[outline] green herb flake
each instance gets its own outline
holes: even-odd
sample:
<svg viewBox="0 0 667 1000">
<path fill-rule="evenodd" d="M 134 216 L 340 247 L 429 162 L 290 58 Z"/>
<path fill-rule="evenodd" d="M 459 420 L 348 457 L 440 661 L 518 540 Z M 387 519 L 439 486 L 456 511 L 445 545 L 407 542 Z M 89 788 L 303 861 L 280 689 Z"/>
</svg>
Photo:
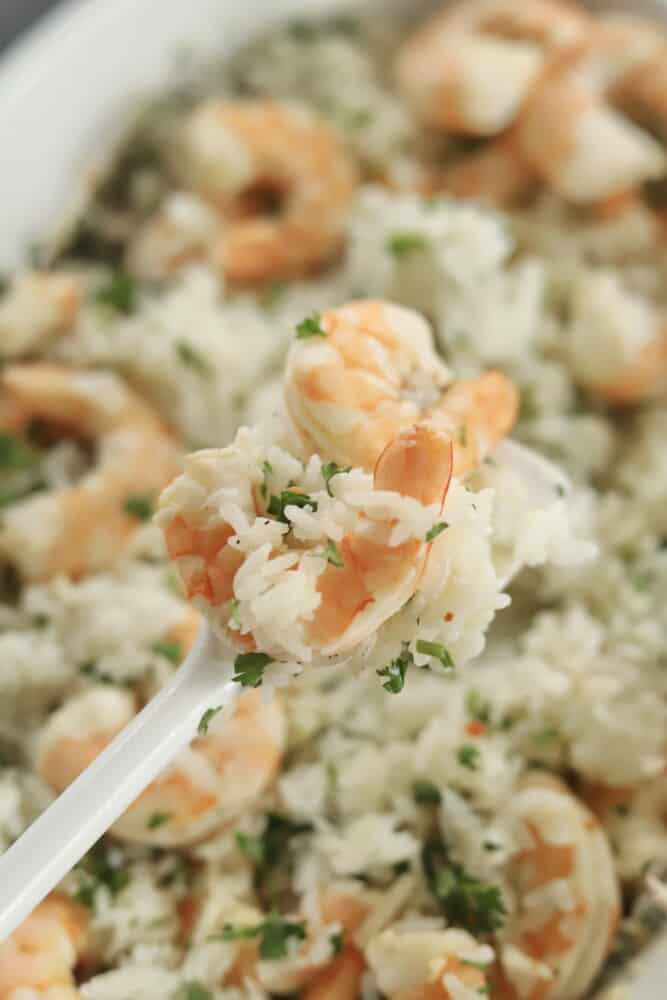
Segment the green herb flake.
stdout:
<svg viewBox="0 0 667 1000">
<path fill-rule="evenodd" d="M 108 281 L 97 290 L 95 297 L 97 303 L 111 308 L 120 314 L 131 315 L 137 308 L 137 288 L 134 279 L 125 272 L 117 271 L 110 276 Z"/>
<path fill-rule="evenodd" d="M 463 744 L 459 749 L 457 753 L 457 760 L 460 765 L 470 770 L 478 770 L 479 766 L 480 752 L 479 748 L 471 744 Z"/>
<path fill-rule="evenodd" d="M 231 600 L 230 621 L 232 623 L 239 629 L 241 624 L 240 617 L 240 601 L 235 598 Z"/>
<path fill-rule="evenodd" d="M 109 685 L 114 685 L 117 683 L 114 677 L 107 672 L 99 670 L 95 661 L 89 661 L 79 666 L 79 673 L 100 684 Z"/>
<path fill-rule="evenodd" d="M 467 428 L 465 424 L 462 424 L 459 429 L 458 437 L 459 443 L 462 447 L 466 447 L 468 439 Z"/>
<path fill-rule="evenodd" d="M 335 932 L 329 936 L 332 952 L 332 957 L 336 957 L 341 953 L 343 946 L 343 932 Z"/>
<path fill-rule="evenodd" d="M 334 462 L 330 462 L 323 465 L 321 471 L 328 495 L 333 497 L 330 484 L 332 479 L 336 476 L 342 474 L 347 474 L 352 470 L 352 466 L 340 466 Z"/>
<path fill-rule="evenodd" d="M 32 448 L 15 435 L 2 432 L 0 436 L 0 472 L 14 472 L 27 470 L 35 467 L 39 461 L 40 455 L 38 451 Z"/>
<path fill-rule="evenodd" d="M 78 865 L 76 869 L 80 882 L 78 889 L 73 898 L 82 905 L 94 910 L 96 905 L 96 897 L 99 889 L 106 888 L 112 897 L 116 897 L 129 883 L 130 877 L 126 869 L 121 867 L 122 857 L 119 853 L 117 848 L 109 848 L 103 839 L 98 841 Z"/>
<path fill-rule="evenodd" d="M 442 798 L 441 793 L 437 786 L 426 780 L 416 780 L 413 785 L 413 796 L 415 801 L 418 805 L 427 806 L 440 805 Z"/>
<path fill-rule="evenodd" d="M 145 522 L 151 519 L 154 513 L 153 501 L 151 497 L 143 495 L 130 495 L 125 500 L 123 506 L 124 511 L 138 520 Z"/>
<path fill-rule="evenodd" d="M 490 703 L 484 699 L 479 691 L 475 689 L 469 689 L 466 694 L 465 700 L 466 710 L 471 718 L 485 725 L 489 724 L 491 720 Z"/>
<path fill-rule="evenodd" d="M 289 939 L 305 940 L 306 934 L 306 921 L 291 921 L 274 912 L 263 922 L 254 926 L 236 926 L 229 924 L 225 925 L 220 935 L 221 940 L 228 941 L 259 938 L 259 954 L 262 959 L 269 960 L 278 960 L 287 957 Z"/>
<path fill-rule="evenodd" d="M 295 506 L 299 508 L 310 508 L 313 512 L 317 512 L 318 506 L 317 501 L 311 498 L 308 494 L 290 489 L 286 489 L 281 492 L 279 496 L 274 494 L 270 496 L 269 503 L 267 507 L 267 513 L 283 523 L 289 524 L 289 519 L 285 511 L 288 506 Z"/>
<path fill-rule="evenodd" d="M 416 252 L 422 251 L 427 248 L 427 240 L 422 234 L 414 232 L 403 231 L 394 233 L 387 239 L 386 246 L 386 250 L 397 259 L 402 259 Z"/>
<path fill-rule="evenodd" d="M 147 828 L 150 830 L 154 830 L 160 828 L 171 820 L 171 813 L 155 812 L 149 818 L 147 822 Z"/>
<path fill-rule="evenodd" d="M 315 311 L 311 316 L 307 317 L 296 326 L 296 337 L 303 340 L 315 337 L 326 337 L 326 332 L 321 325 L 321 315 Z"/>
<path fill-rule="evenodd" d="M 343 559 L 336 545 L 332 540 L 328 540 L 325 551 L 325 555 L 327 562 L 335 567 L 339 568 L 343 567 L 344 563 Z"/>
<path fill-rule="evenodd" d="M 281 281 L 274 281 L 262 293 L 260 299 L 261 306 L 266 310 L 271 310 L 276 306 L 284 295 L 287 287 L 286 283 Z"/>
<path fill-rule="evenodd" d="M 455 665 L 451 656 L 445 646 L 440 643 L 432 642 L 424 640 L 418 640 L 416 644 L 416 648 L 419 653 L 430 656 L 439 661 L 445 669 L 453 669 Z"/>
<path fill-rule="evenodd" d="M 213 373 L 212 367 L 209 363 L 188 341 L 182 339 L 176 342 L 176 352 L 181 362 L 194 370 L 203 376 L 210 377 Z"/>
<path fill-rule="evenodd" d="M 203 714 L 198 725 L 197 731 L 200 736 L 205 736 L 208 732 L 210 724 L 215 716 L 222 710 L 223 706 L 219 704 L 219 706 L 208 708 Z"/>
<path fill-rule="evenodd" d="M 450 924 L 467 930 L 474 936 L 494 933 L 503 926 L 506 910 L 499 887 L 479 880 L 470 874 L 460 865 L 450 860 L 446 849 L 440 840 L 425 844 L 422 854 L 422 862 L 430 891 Z"/>
<path fill-rule="evenodd" d="M 424 539 L 428 542 L 433 542 L 440 534 L 446 530 L 449 526 L 447 522 L 437 522 L 427 533 Z"/>
<path fill-rule="evenodd" d="M 240 850 L 253 864 L 258 865 L 262 864 L 266 859 L 266 852 L 264 838 L 260 836 L 254 836 L 238 831 L 235 834 L 236 843 Z"/>
<path fill-rule="evenodd" d="M 273 468 L 270 462 L 265 460 L 262 464 L 262 472 L 263 478 L 259 490 L 260 490 L 260 494 L 265 501 L 268 494 L 268 482 L 269 478 L 273 473 Z"/>
<path fill-rule="evenodd" d="M 652 575 L 647 572 L 636 575 L 633 581 L 633 585 L 636 590 L 641 593 L 647 592 L 650 588 L 653 581 Z"/>
<path fill-rule="evenodd" d="M 412 655 L 406 647 L 398 658 L 393 660 L 386 666 L 376 671 L 378 676 L 388 678 L 382 685 L 384 689 L 393 694 L 398 694 L 403 690 L 406 674 L 409 667 L 413 662 Z"/>
<path fill-rule="evenodd" d="M 203 986 L 200 982 L 192 980 L 183 984 L 178 994 L 178 1000 L 213 1000 L 213 996 L 210 991 Z"/>
<path fill-rule="evenodd" d="M 161 640 L 153 643 L 151 647 L 152 652 L 164 658 L 174 665 L 179 665 L 183 657 L 183 652 L 181 644 L 177 641 L 173 640 Z"/>
<path fill-rule="evenodd" d="M 234 662 L 235 673 L 232 679 L 245 687 L 251 687 L 255 688 L 261 685 L 265 668 L 273 661 L 267 654 L 259 652 L 251 652 L 237 655 Z"/>
<path fill-rule="evenodd" d="M 547 748 L 557 742 L 559 738 L 559 731 L 554 727 L 548 727 L 533 734 L 533 739 L 534 743 L 543 748 Z"/>
</svg>

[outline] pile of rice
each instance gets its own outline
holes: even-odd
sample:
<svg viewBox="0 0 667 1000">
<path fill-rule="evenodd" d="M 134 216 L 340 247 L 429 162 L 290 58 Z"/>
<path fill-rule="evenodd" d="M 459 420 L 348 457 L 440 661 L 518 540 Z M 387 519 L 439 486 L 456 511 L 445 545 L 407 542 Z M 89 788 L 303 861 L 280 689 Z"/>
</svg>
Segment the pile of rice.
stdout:
<svg viewBox="0 0 667 1000">
<path fill-rule="evenodd" d="M 260 1000 L 269 994 L 257 985 L 223 986 L 234 948 L 218 936 L 224 923 L 253 923 L 247 913 L 309 912 L 317 929 L 316 887 L 335 883 L 372 901 L 367 936 L 389 925 L 440 930 L 447 922 L 431 894 L 423 862 L 427 837 L 436 835 L 470 876 L 502 892 L 509 923 L 513 906 L 503 869 L 516 848 L 507 806 L 527 770 L 538 766 L 565 776 L 575 789 L 636 786 L 664 775 L 667 728 L 667 411 L 659 401 L 614 413 L 580 389 L 589 377 L 609 374 L 650 335 L 663 304 L 667 259 L 648 214 L 638 209 L 608 222 L 576 216 L 550 196 L 508 214 L 364 183 L 350 211 L 344 257 L 319 278 L 241 295 L 203 265 L 192 266 L 164 286 L 136 283 L 131 304 L 118 308 L 101 299 L 129 233 L 167 188 L 159 148 L 184 97 L 152 108 L 117 169 L 73 236 L 60 265 L 82 277 L 87 294 L 76 328 L 44 349 L 49 359 L 118 371 L 153 403 L 188 450 L 237 443 L 249 476 L 259 477 L 266 460 L 276 472 L 278 489 L 295 479 L 319 501 L 317 513 L 297 509 L 294 525 L 315 552 L 311 578 L 284 580 L 256 571 L 274 526 L 247 522 L 236 512 L 239 543 L 249 554 L 247 588 L 238 595 L 237 620 L 264 635 L 277 659 L 274 683 L 301 674 L 283 695 L 288 721 L 288 748 L 279 777 L 252 810 L 202 844 L 178 851 L 127 845 L 108 837 L 96 849 L 122 880 L 100 878 L 87 895 L 96 955 L 79 988 L 84 1000 Z M 309 653 L 295 624 L 308 608 L 326 540 L 336 539 L 370 477 L 359 470 L 333 480 L 333 497 L 324 489 L 319 458 L 303 468 L 277 431 L 282 411 L 279 371 L 296 324 L 306 316 L 360 296 L 386 298 L 421 311 L 431 322 L 438 347 L 459 377 L 496 365 L 510 375 L 522 392 L 516 440 L 557 462 L 573 485 L 568 497 L 537 506 L 506 455 L 450 489 L 445 517 L 450 527 L 436 540 L 420 595 L 349 662 L 303 671 Z M 25 586 L 3 569 L 0 647 L 0 850 L 11 844 L 53 797 L 33 771 L 38 736 L 54 711 L 82 692 L 104 684 L 130 688 L 145 701 L 176 669 L 163 640 L 188 612 L 156 525 L 146 522 L 117 567 L 76 582 L 62 578 Z M 216 83 L 237 92 L 305 98 L 342 132 L 369 172 L 411 176 L 413 125 L 384 74 L 386 38 L 341 18 L 328 26 L 291 25 L 239 56 Z M 610 842 L 628 902 L 609 968 L 629 957 L 663 918 L 644 893 L 644 879 L 667 862 L 667 832 L 655 811 L 623 807 L 610 822 Z M 50 449 L 32 475 L 50 486 L 75 480 L 85 459 L 78 444 L 66 442 Z M 398 696 L 385 691 L 376 672 L 399 656 L 406 640 L 415 665 Z M 172 208 L 187 229 L 201 221 L 196 198 L 171 191 Z M 416 648 L 418 637 L 445 645 L 457 667 L 445 672 Z M 198 898 L 199 916 L 187 941 L 181 933 L 184 900 Z M 438 513 L 412 509 L 412 534 L 429 531 Z M 63 887 L 79 897 L 84 873 L 77 868 Z M 379 983 L 367 973 L 363 998 L 376 1000 Z M 330 926 L 315 934 L 314 949 L 329 947 Z M 247 844 L 272 844 L 259 862 Z M 273 587 L 279 605 L 260 600 Z M 196 480 L 197 457 L 185 469 Z M 457 614 L 443 624 L 443 607 Z"/>
</svg>

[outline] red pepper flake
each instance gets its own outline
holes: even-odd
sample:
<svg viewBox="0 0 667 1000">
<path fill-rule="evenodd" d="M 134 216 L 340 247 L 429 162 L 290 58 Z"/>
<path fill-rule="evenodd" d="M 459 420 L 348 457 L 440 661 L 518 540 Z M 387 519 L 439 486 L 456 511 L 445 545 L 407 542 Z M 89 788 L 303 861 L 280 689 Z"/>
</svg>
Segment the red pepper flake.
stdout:
<svg viewBox="0 0 667 1000">
<path fill-rule="evenodd" d="M 467 723 L 466 730 L 467 735 L 474 737 L 483 736 L 486 732 L 486 726 L 480 721 L 475 719 Z"/>
<path fill-rule="evenodd" d="M 455 615 L 451 612 L 447 612 L 443 617 L 444 621 L 446 622 L 450 622 L 454 619 Z"/>
</svg>

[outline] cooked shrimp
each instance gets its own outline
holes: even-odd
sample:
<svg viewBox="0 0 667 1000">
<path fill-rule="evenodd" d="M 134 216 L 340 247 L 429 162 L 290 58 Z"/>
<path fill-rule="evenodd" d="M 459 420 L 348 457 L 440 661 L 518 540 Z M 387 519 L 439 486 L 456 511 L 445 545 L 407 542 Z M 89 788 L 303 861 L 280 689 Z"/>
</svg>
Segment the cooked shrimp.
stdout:
<svg viewBox="0 0 667 1000">
<path fill-rule="evenodd" d="M 500 949 L 502 985 L 497 995 L 506 1000 L 571 1000 L 585 994 L 607 955 L 620 913 L 620 898 L 610 849 L 605 835 L 595 817 L 558 779 L 537 772 L 528 776 L 509 804 L 506 817 L 517 848 L 509 863 L 508 878 L 515 895 L 515 910 L 502 935 Z"/>
<path fill-rule="evenodd" d="M 490 947 L 478 944 L 466 931 L 456 929 L 420 931 L 398 930 L 389 928 L 371 940 L 366 949 L 366 956 L 380 992 L 391 1000 L 475 1000 L 486 991 L 487 979 L 484 969 L 493 961 L 493 952 Z"/>
<path fill-rule="evenodd" d="M 442 509 L 451 476 L 451 440 L 436 428 L 424 424 L 403 430 L 379 455 L 372 480 L 359 470 L 350 478 L 349 493 L 328 494 L 324 470 L 318 459 L 305 469 L 286 452 L 270 460 L 250 431 L 242 430 L 234 443 L 226 449 L 198 452 L 187 459 L 186 472 L 161 495 L 159 520 L 165 534 L 168 552 L 180 572 L 188 598 L 209 616 L 215 629 L 243 651 L 258 649 L 274 659 L 325 657 L 347 651 L 369 636 L 408 601 L 417 588 L 432 543 L 425 537 Z M 290 467 L 284 506 L 276 508 L 277 494 L 269 499 L 265 476 L 279 459 Z M 275 601 L 282 608 L 280 622 L 275 621 Z"/>
<path fill-rule="evenodd" d="M 132 507 L 132 497 L 144 505 L 178 472 L 177 447 L 155 413 L 115 373 L 79 371 L 47 363 L 8 365 L 0 375 L 0 393 L 22 418 L 24 427 L 36 418 L 94 441 L 97 447 L 96 467 L 75 485 L 36 495 L 14 504 L 5 511 L 0 536 L 0 552 L 13 562 L 27 580 L 43 580 L 59 573 L 78 576 L 105 568 L 119 558 L 140 522 Z"/>
<path fill-rule="evenodd" d="M 81 301 L 81 289 L 75 278 L 65 274 L 29 272 L 15 277 L 5 295 L 0 300 L 0 358 L 11 358 L 27 354 L 44 347 L 50 339 L 68 331 L 76 321 Z"/>
<path fill-rule="evenodd" d="M 209 245 L 209 256 L 230 282 L 246 284 L 300 276 L 318 270 L 335 256 L 342 244 L 345 215 L 357 183 L 356 167 L 334 132 L 307 111 L 293 106 L 265 100 L 211 100 L 196 108 L 185 124 L 181 168 L 184 182 L 220 213 L 219 235 Z M 160 235 L 154 225 L 162 226 L 163 238 L 174 245 L 173 228 L 158 220 L 142 238 L 159 242 Z M 133 251 L 135 261 L 146 254 L 139 244 Z M 192 258 L 191 240 L 185 258 Z M 183 252 L 180 248 L 175 263 Z"/>
<path fill-rule="evenodd" d="M 206 734 L 199 737 L 143 792 L 112 829 L 112 833 L 124 840 L 166 846 L 178 846 L 198 841 L 242 813 L 268 788 L 279 768 L 286 741 L 284 710 L 276 697 L 266 704 L 256 692 L 246 692 L 241 697 L 231 718 L 223 722 L 212 719 Z M 133 718 L 139 707 L 130 691 L 112 687 L 99 687 L 76 696 L 53 714 L 40 736 L 36 758 L 36 771 L 55 792 L 62 792 Z"/>
<path fill-rule="evenodd" d="M 432 171 L 427 185 L 429 193 L 446 192 L 456 197 L 480 201 L 495 207 L 504 207 L 512 204 L 529 194 L 535 187 L 537 175 L 520 157 L 513 136 L 508 135 L 489 143 L 478 152 L 467 156 L 443 171 Z"/>
<path fill-rule="evenodd" d="M 650 61 L 665 43 L 655 28 L 628 18 L 619 17 L 599 24 L 581 51 L 546 76 L 530 98 L 517 124 L 516 136 L 520 154 L 559 195 L 575 203 L 594 202 L 633 190 L 646 181 L 662 177 L 667 161 L 662 145 L 613 106 L 615 102 L 628 104 L 635 95 L 638 105 L 646 104 L 667 123 L 664 113 L 664 96 L 657 99 L 639 82 L 650 69 Z"/>
<path fill-rule="evenodd" d="M 288 356 L 284 394 L 291 419 L 308 452 L 320 453 L 337 461 L 372 469 L 383 449 L 403 428 L 426 422 L 452 440 L 454 458 L 453 475 L 461 476 L 473 470 L 512 428 L 518 411 L 518 394 L 509 379 L 494 371 L 466 381 L 453 382 L 449 371 L 435 353 L 428 324 L 417 313 L 384 301 L 359 301 L 328 312 L 320 318 L 320 326 L 325 336 L 295 341 Z"/>
<path fill-rule="evenodd" d="M 580 45 L 588 30 L 589 19 L 584 13 L 549 0 L 467 0 L 452 7 L 447 7 L 418 29 L 402 48 L 398 63 L 398 78 L 401 89 L 418 114 L 428 125 L 454 132 L 484 136 L 496 135 L 511 125 L 549 58 Z"/>
<path fill-rule="evenodd" d="M 75 1000 L 80 996 L 74 986 L 73 969 L 86 950 L 88 941 L 87 916 L 80 907 L 64 897 L 54 895 L 43 901 L 9 938 L 0 945 L 0 1000 Z"/>
</svg>

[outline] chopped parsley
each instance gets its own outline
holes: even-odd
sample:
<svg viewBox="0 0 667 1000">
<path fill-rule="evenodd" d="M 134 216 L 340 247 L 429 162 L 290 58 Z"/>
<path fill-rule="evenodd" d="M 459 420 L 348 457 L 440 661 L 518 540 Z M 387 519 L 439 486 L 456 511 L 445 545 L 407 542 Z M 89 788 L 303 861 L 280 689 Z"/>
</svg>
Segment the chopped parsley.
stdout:
<svg viewBox="0 0 667 1000">
<path fill-rule="evenodd" d="M 521 390 L 519 410 L 519 421 L 530 421 L 537 418 L 539 411 L 535 391 L 532 386 L 526 386 Z"/>
<path fill-rule="evenodd" d="M 446 848 L 440 841 L 434 841 L 426 844 L 422 853 L 422 861 L 429 889 L 450 924 L 467 930 L 474 936 L 493 933 L 503 926 L 506 910 L 499 887 L 479 880 L 466 871 L 461 865 L 450 861 Z"/>
<path fill-rule="evenodd" d="M 141 521 L 147 521 L 152 518 L 154 511 L 152 498 L 145 495 L 130 495 L 124 500 L 123 509 L 127 513 Z"/>
<path fill-rule="evenodd" d="M 259 652 L 251 652 L 237 655 L 234 662 L 235 673 L 232 680 L 239 682 L 242 686 L 255 688 L 261 685 L 265 668 L 273 661 L 267 654 Z"/>
<path fill-rule="evenodd" d="M 404 231 L 394 233 L 387 239 L 386 246 L 386 250 L 397 259 L 402 259 L 415 252 L 422 251 L 427 248 L 427 240 L 422 234 L 415 232 Z"/>
<path fill-rule="evenodd" d="M 291 489 L 287 489 L 282 491 L 279 496 L 274 494 L 270 496 L 267 512 L 277 519 L 289 525 L 289 519 L 285 512 L 286 506 L 295 506 L 301 508 L 309 507 L 313 512 L 317 511 L 318 506 L 317 501 L 313 500 L 308 494 Z"/>
<path fill-rule="evenodd" d="M 188 341 L 182 339 L 176 342 L 176 351 L 179 358 L 184 364 L 196 371 L 200 374 L 208 377 L 213 374 L 211 366 L 208 362 Z"/>
<path fill-rule="evenodd" d="M 459 443 L 463 447 L 467 447 L 467 428 L 465 424 L 462 424 L 459 429 L 458 437 Z"/>
<path fill-rule="evenodd" d="M 418 640 L 416 644 L 416 648 L 419 653 L 430 656 L 438 660 L 445 669 L 452 669 L 455 665 L 451 655 L 443 644 L 424 640 Z"/>
<path fill-rule="evenodd" d="M 109 685 L 114 685 L 118 682 L 112 675 L 104 671 L 99 670 L 95 661 L 89 661 L 79 666 L 79 672 L 83 675 L 100 684 Z"/>
<path fill-rule="evenodd" d="M 330 935 L 329 939 L 332 951 L 332 957 L 338 956 L 341 953 L 343 945 L 343 932 L 335 932 Z"/>
<path fill-rule="evenodd" d="M 290 938 L 305 940 L 306 934 L 306 921 L 291 921 L 282 917 L 278 913 L 272 912 L 264 922 L 254 926 L 236 926 L 226 923 L 219 937 L 225 941 L 259 938 L 259 954 L 262 959 L 269 960 L 275 960 L 285 958 L 288 953 L 288 942 Z"/>
<path fill-rule="evenodd" d="M 25 443 L 17 436 L 2 432 L 0 436 L 0 472 L 16 472 L 34 468 L 40 458 L 39 452 Z"/>
<path fill-rule="evenodd" d="M 149 818 L 147 822 L 147 828 L 151 830 L 157 829 L 169 822 L 171 819 L 171 813 L 155 812 Z"/>
<path fill-rule="evenodd" d="M 214 717 L 221 711 L 223 706 L 219 704 L 219 706 L 208 708 L 203 714 L 199 722 L 197 730 L 199 735 L 204 736 L 208 733 L 209 726 Z"/>
<path fill-rule="evenodd" d="M 77 866 L 77 872 L 80 882 L 79 887 L 74 896 L 75 901 L 91 909 L 95 909 L 97 892 L 102 888 L 106 888 L 112 897 L 116 897 L 129 883 L 129 873 L 122 865 L 124 859 L 117 848 L 107 846 L 104 840 L 99 840 Z"/>
<path fill-rule="evenodd" d="M 334 462 L 330 462 L 323 465 L 321 469 L 321 473 L 329 496 L 333 496 L 330 485 L 331 479 L 336 475 L 349 473 L 353 467 L 349 466 L 340 466 Z"/>
<path fill-rule="evenodd" d="M 398 694 L 403 690 L 406 674 L 409 667 L 413 662 L 413 658 L 411 652 L 406 647 L 399 656 L 393 660 L 386 666 L 376 671 L 378 676 L 388 678 L 382 685 L 384 689 L 393 694 Z"/>
<path fill-rule="evenodd" d="M 212 993 L 197 981 L 192 980 L 183 984 L 178 994 L 178 1000 L 213 1000 Z"/>
<path fill-rule="evenodd" d="M 440 790 L 432 783 L 426 780 L 416 780 L 413 785 L 413 795 L 415 802 L 419 805 L 430 806 L 440 804 L 442 798 Z"/>
<path fill-rule="evenodd" d="M 163 657 L 175 665 L 179 665 L 183 657 L 183 652 L 181 644 L 177 641 L 173 640 L 161 640 L 153 643 L 151 649 L 154 653 Z"/>
<path fill-rule="evenodd" d="M 332 540 L 328 540 L 325 551 L 325 556 L 328 563 L 338 568 L 343 567 L 344 563 L 343 559 L 336 545 Z"/>
<path fill-rule="evenodd" d="M 270 462 L 266 460 L 262 463 L 262 470 L 263 478 L 260 487 L 260 493 L 263 499 L 266 500 L 268 493 L 268 480 L 273 472 L 273 468 Z"/>
<path fill-rule="evenodd" d="M 489 702 L 484 700 L 480 692 L 475 689 L 469 689 L 466 694 L 465 703 L 467 711 L 471 718 L 485 725 L 490 724 L 490 706 Z"/>
<path fill-rule="evenodd" d="M 315 337 L 326 337 L 326 332 L 321 325 L 321 315 L 315 311 L 311 316 L 307 317 L 296 326 L 296 335 L 297 339 L 309 339 Z"/>
<path fill-rule="evenodd" d="M 275 307 L 283 296 L 287 286 L 285 282 L 281 281 L 273 281 L 262 293 L 260 299 L 261 306 L 266 310 L 270 310 Z"/>
<path fill-rule="evenodd" d="M 457 760 L 460 765 L 470 770 L 477 770 L 479 766 L 480 752 L 479 748 L 471 744 L 463 744 L 459 749 L 457 753 Z"/>
<path fill-rule="evenodd" d="M 107 306 L 122 314 L 129 315 L 135 311 L 137 304 L 137 290 L 135 280 L 128 274 L 121 271 L 115 271 L 110 277 L 108 281 L 97 290 L 95 299 L 99 304 Z"/>
<path fill-rule="evenodd" d="M 448 522 L 437 522 L 427 533 L 424 539 L 428 542 L 432 542 L 436 538 L 444 531 L 449 527 Z"/>
<path fill-rule="evenodd" d="M 230 620 L 235 626 L 240 627 L 241 624 L 239 611 L 240 605 L 240 601 L 234 597 L 231 602 Z"/>
<path fill-rule="evenodd" d="M 253 864 L 258 865 L 264 862 L 265 858 L 265 845 L 263 836 L 255 836 L 238 831 L 234 834 L 237 845 L 241 851 Z"/>
</svg>

